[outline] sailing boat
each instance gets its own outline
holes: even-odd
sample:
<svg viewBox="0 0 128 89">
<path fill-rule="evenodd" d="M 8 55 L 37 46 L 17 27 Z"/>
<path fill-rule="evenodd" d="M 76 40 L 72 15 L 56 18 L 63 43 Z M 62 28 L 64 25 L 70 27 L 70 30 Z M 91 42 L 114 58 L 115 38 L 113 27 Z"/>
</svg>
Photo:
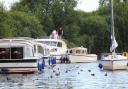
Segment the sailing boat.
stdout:
<svg viewBox="0 0 128 89">
<path fill-rule="evenodd" d="M 105 55 L 106 54 L 102 55 L 102 57 L 100 61 L 101 64 L 103 69 L 108 70 L 120 70 L 127 69 L 128 65 L 128 61 L 127 57 L 117 54 L 116 53 L 115 51 L 118 45 L 115 38 L 114 30 L 114 26 L 113 13 L 113 0 L 109 0 L 110 2 L 110 25 L 111 39 L 111 43 L 110 52 L 112 53 Z"/>
</svg>

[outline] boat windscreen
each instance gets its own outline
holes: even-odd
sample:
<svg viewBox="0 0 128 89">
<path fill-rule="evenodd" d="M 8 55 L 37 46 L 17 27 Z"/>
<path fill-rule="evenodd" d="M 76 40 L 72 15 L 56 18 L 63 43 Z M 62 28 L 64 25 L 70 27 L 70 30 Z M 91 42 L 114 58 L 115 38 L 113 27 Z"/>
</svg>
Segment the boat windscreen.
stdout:
<svg viewBox="0 0 128 89">
<path fill-rule="evenodd" d="M 57 44 L 57 42 L 53 41 L 38 41 L 40 42 L 47 45 L 52 46 L 56 46 Z"/>
</svg>

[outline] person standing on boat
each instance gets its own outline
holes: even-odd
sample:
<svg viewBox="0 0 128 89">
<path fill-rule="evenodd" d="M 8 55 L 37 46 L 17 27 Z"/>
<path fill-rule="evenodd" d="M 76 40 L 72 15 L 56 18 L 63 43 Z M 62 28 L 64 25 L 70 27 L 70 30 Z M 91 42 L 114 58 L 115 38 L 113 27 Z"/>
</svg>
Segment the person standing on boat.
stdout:
<svg viewBox="0 0 128 89">
<path fill-rule="evenodd" d="M 51 39 L 58 39 L 59 38 L 58 33 L 56 30 L 53 30 L 52 34 L 50 36 Z"/>
<path fill-rule="evenodd" d="M 62 39 L 63 33 L 63 31 L 61 27 L 60 28 L 58 31 L 59 40 L 60 39 Z"/>
</svg>

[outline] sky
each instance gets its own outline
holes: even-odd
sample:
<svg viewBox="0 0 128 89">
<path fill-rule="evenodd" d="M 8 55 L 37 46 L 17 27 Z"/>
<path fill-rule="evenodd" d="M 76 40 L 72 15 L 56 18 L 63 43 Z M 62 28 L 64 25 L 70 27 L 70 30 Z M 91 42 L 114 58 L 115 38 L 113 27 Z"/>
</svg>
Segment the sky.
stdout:
<svg viewBox="0 0 128 89">
<path fill-rule="evenodd" d="M 89 12 L 97 10 L 99 5 L 99 0 L 79 0 L 78 3 L 77 7 L 76 8 L 76 9 L 81 10 L 87 12 Z"/>
<path fill-rule="evenodd" d="M 74 9 L 77 10 L 83 10 L 81 11 L 89 12 L 94 11 L 98 9 L 99 3 L 98 4 L 99 0 L 78 0 L 78 4 L 76 8 Z M 20 0 L 0 0 L 0 2 L 4 3 L 6 7 L 6 9 L 9 9 L 10 6 L 13 5 L 14 1 L 15 2 Z"/>
<path fill-rule="evenodd" d="M 0 0 L 0 2 L 2 2 L 7 10 L 11 9 L 10 8 L 13 4 L 14 3 L 20 0 Z"/>
</svg>

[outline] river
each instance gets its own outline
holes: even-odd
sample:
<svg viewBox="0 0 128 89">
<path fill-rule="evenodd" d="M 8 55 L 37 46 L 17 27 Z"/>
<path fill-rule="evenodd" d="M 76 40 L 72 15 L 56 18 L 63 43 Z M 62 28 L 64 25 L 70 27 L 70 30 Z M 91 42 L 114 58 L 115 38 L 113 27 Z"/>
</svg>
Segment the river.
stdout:
<svg viewBox="0 0 128 89">
<path fill-rule="evenodd" d="M 30 74 L 14 74 L 4 75 L 0 75 L 0 89 L 97 89 L 128 89 L 128 70 L 118 71 L 104 71 L 99 69 L 98 67 L 98 63 L 80 63 L 76 64 L 58 64 L 54 67 L 53 68 L 49 67 L 46 67 L 44 71 L 45 72 L 40 73 Z"/>
</svg>

